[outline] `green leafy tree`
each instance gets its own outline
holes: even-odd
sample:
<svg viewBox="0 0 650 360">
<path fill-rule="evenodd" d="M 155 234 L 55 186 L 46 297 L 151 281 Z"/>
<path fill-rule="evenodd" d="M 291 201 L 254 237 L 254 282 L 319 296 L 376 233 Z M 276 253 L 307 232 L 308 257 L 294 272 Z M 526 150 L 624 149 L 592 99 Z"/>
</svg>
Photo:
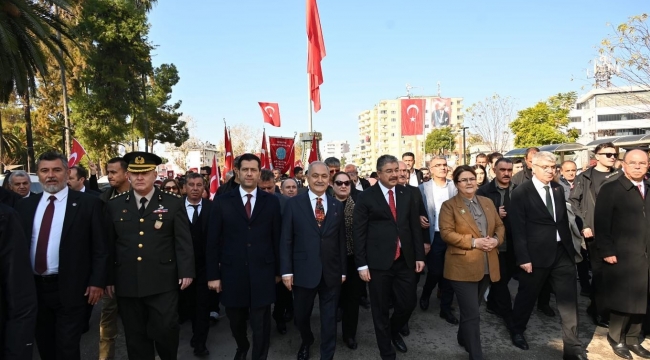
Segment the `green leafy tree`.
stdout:
<svg viewBox="0 0 650 360">
<path fill-rule="evenodd" d="M 578 136 L 577 131 L 566 129 L 569 122 L 569 112 L 571 108 L 575 103 L 578 95 L 574 92 L 560 93 L 550 97 L 546 102 L 540 102 L 533 106 L 519 111 L 516 119 L 510 124 L 510 128 L 515 136 L 515 147 L 520 148 L 570 142 L 574 141 Z"/>
<path fill-rule="evenodd" d="M 428 154 L 443 154 L 445 150 L 451 152 L 455 150 L 455 142 L 456 136 L 453 131 L 451 127 L 443 127 L 441 128 L 437 128 L 431 131 L 427 136 L 425 140 L 425 152 Z"/>
</svg>

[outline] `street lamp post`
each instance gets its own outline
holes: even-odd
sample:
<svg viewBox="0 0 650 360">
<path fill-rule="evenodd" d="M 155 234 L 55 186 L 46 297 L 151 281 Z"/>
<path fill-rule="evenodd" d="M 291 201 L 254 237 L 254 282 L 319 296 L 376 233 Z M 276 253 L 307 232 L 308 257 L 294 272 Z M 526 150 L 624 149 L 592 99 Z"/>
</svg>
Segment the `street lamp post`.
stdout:
<svg viewBox="0 0 650 360">
<path fill-rule="evenodd" d="M 466 130 L 470 128 L 468 127 L 462 127 L 463 135 L 463 163 L 465 166 L 468 162 L 467 157 L 466 138 Z"/>
</svg>

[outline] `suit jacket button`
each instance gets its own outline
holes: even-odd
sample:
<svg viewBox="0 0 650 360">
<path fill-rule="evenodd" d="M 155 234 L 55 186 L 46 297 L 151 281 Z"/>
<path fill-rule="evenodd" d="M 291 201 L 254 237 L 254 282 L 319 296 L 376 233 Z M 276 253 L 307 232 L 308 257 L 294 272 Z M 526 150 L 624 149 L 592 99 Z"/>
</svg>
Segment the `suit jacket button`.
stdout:
<svg viewBox="0 0 650 360">
<path fill-rule="evenodd" d="M 144 218 L 141 218 L 140 221 L 142 224 L 144 222 Z"/>
<path fill-rule="evenodd" d="M 142 261 L 142 257 L 137 257 L 137 261 Z"/>
<path fill-rule="evenodd" d="M 139 249 L 140 248 L 143 248 L 143 244 L 138 244 Z"/>
<path fill-rule="evenodd" d="M 247 246 L 250 247 L 252 245 L 249 243 L 247 243 Z"/>
<path fill-rule="evenodd" d="M 139 233 L 140 236 L 143 236 L 144 234 L 143 230 L 142 232 L 141 230 Z"/>
</svg>

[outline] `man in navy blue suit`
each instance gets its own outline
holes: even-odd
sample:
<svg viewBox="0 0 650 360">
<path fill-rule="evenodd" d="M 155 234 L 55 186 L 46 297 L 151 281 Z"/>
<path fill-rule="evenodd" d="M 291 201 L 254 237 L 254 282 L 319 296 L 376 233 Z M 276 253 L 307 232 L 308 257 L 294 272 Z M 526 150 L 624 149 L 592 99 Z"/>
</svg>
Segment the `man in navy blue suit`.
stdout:
<svg viewBox="0 0 650 360">
<path fill-rule="evenodd" d="M 329 185 L 330 175 L 328 168 L 323 162 L 311 162 L 308 169 L 308 178 L 309 190 L 288 200 L 283 213 L 281 245 L 280 250 L 282 280 L 286 287 L 294 292 L 294 314 L 296 324 L 301 334 L 302 343 L 296 359 L 301 360 L 309 359 L 309 349 L 315 340 L 311 330 L 310 319 L 316 294 L 318 294 L 320 303 L 321 337 L 320 355 L 322 360 L 329 360 L 334 357 L 337 331 L 336 314 L 342 281 L 345 281 L 347 255 L 346 246 L 344 211 L 342 203 L 326 193 Z"/>
<path fill-rule="evenodd" d="M 225 306 L 232 334 L 237 344 L 236 360 L 245 360 L 250 345 L 247 336 L 247 319 L 250 319 L 253 336 L 253 345 L 252 360 L 259 360 L 267 358 L 270 341 L 271 304 L 276 300 L 275 285 L 280 281 L 277 254 L 280 239 L 281 223 L 281 214 L 279 201 L 277 197 L 259 190 L 257 186 L 260 176 L 260 159 L 252 154 L 243 154 L 239 159 L 238 186 L 231 191 L 217 197 L 214 201 L 210 212 L 206 256 L 208 288 L 221 293 L 220 301 Z"/>
</svg>

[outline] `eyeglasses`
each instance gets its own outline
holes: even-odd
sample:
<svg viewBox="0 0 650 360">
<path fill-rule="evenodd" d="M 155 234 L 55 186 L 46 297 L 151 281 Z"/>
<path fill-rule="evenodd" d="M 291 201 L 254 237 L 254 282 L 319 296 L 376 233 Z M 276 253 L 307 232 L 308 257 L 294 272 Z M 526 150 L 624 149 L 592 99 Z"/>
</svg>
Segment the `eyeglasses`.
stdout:
<svg viewBox="0 0 650 360">
<path fill-rule="evenodd" d="M 648 163 L 646 162 L 626 162 L 626 164 L 632 167 L 637 167 L 635 166 L 643 167 L 647 167 L 648 165 Z"/>
<path fill-rule="evenodd" d="M 329 170 L 330 174 L 333 174 L 340 171 L 339 169 L 331 169 Z"/>
<path fill-rule="evenodd" d="M 338 186 L 344 186 L 342 185 L 349 186 L 350 186 L 351 182 L 349 181 L 335 181 L 334 183 Z"/>
<path fill-rule="evenodd" d="M 555 165 L 541 166 L 542 165 L 533 164 L 536 166 L 542 169 L 544 172 L 555 171 L 556 167 Z"/>
<path fill-rule="evenodd" d="M 174 186 L 166 186 L 165 185 L 164 190 L 169 191 L 177 191 L 178 189 L 178 187 Z"/>
<path fill-rule="evenodd" d="M 602 155 L 608 158 L 613 158 L 618 156 L 618 154 L 616 153 L 598 153 L 595 155 Z"/>
<path fill-rule="evenodd" d="M 459 179 L 458 182 L 461 183 L 472 183 L 477 181 L 477 179 L 475 178 L 462 178 L 464 179 Z"/>
<path fill-rule="evenodd" d="M 442 167 L 446 167 L 449 165 L 445 164 L 433 164 L 435 165 L 431 165 L 436 168 Z"/>
</svg>

